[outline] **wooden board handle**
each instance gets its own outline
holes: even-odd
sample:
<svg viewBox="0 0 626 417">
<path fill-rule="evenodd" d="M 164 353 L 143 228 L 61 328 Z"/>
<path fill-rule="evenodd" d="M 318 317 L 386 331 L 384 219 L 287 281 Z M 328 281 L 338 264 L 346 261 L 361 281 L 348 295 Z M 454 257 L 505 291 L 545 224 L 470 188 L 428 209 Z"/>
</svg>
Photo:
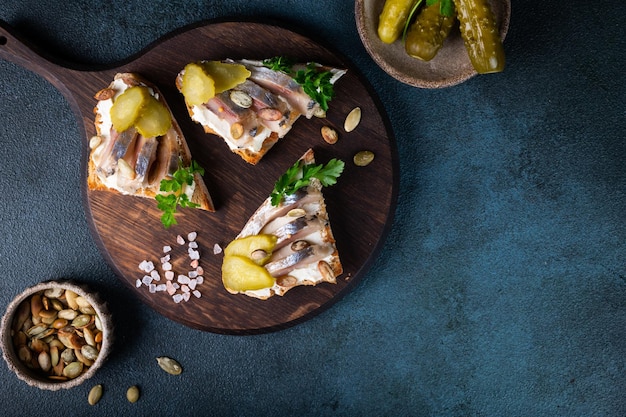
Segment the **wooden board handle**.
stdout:
<svg viewBox="0 0 626 417">
<path fill-rule="evenodd" d="M 8 61 L 15 63 L 41 76 L 47 80 L 63 93 L 67 98 L 71 98 L 71 93 L 66 86 L 66 81 L 72 77 L 75 70 L 70 68 L 68 64 L 52 58 L 41 49 L 27 41 L 25 38 L 18 34 L 16 30 L 4 21 L 0 20 L 0 57 Z"/>
</svg>

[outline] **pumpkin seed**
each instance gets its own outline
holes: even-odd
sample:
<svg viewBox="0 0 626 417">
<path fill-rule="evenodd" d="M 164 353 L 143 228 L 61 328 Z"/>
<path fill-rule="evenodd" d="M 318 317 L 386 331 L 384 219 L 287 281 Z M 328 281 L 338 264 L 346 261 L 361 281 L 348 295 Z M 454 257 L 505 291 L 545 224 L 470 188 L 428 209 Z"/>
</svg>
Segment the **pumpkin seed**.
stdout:
<svg viewBox="0 0 626 417">
<path fill-rule="evenodd" d="M 238 106 L 242 108 L 248 108 L 252 106 L 253 101 L 251 96 L 245 92 L 240 90 L 233 90 L 230 94 L 230 100 Z"/>
<path fill-rule="evenodd" d="M 265 250 L 261 249 L 257 249 L 253 251 L 252 251 L 250 255 L 250 258 L 254 261 L 259 261 L 267 257 L 269 255 L 268 254 Z"/>
<path fill-rule="evenodd" d="M 71 325 L 76 328 L 81 328 L 87 326 L 92 321 L 93 317 L 93 316 L 86 314 L 82 314 L 78 316 L 72 321 Z"/>
<path fill-rule="evenodd" d="M 59 350 L 57 346 L 51 346 L 49 352 L 50 353 L 51 365 L 52 367 L 56 367 L 58 365 L 60 357 L 59 352 Z"/>
<path fill-rule="evenodd" d="M 13 325 L 13 331 L 19 331 L 23 327 L 30 315 L 30 302 L 25 301 L 20 304 L 17 310 Z"/>
<path fill-rule="evenodd" d="M 47 330 L 48 326 L 45 324 L 40 323 L 31 327 L 26 331 L 26 335 L 32 338 L 33 337 Z"/>
<path fill-rule="evenodd" d="M 81 361 L 70 362 L 67 366 L 66 365 L 63 371 L 63 376 L 72 379 L 77 377 L 82 373 L 84 365 Z"/>
<path fill-rule="evenodd" d="M 368 165 L 373 161 L 374 157 L 374 153 L 370 151 L 361 151 L 354 155 L 353 161 L 355 165 L 363 167 Z"/>
<path fill-rule="evenodd" d="M 45 351 L 42 351 L 38 356 L 38 362 L 40 367 L 44 372 L 48 372 L 51 368 L 52 367 L 51 363 L 51 359 L 49 353 Z"/>
<path fill-rule="evenodd" d="M 57 299 L 61 297 L 64 293 L 64 290 L 61 288 L 52 288 L 44 290 L 44 294 L 47 298 L 52 299 Z"/>
<path fill-rule="evenodd" d="M 31 297 L 31 301 L 30 305 L 31 309 L 31 314 L 34 318 L 39 316 L 39 312 L 43 309 L 43 305 L 40 294 L 36 294 Z"/>
<path fill-rule="evenodd" d="M 182 373 L 182 368 L 180 364 L 175 360 L 168 357 L 157 357 L 156 359 L 159 366 L 166 372 L 173 375 L 178 375 Z"/>
<path fill-rule="evenodd" d="M 92 346 L 87 344 L 87 345 L 82 346 L 80 350 L 83 356 L 89 360 L 94 361 L 97 359 L 99 353 L 97 349 L 96 348 Z"/>
<path fill-rule="evenodd" d="M 348 115 L 344 123 L 344 129 L 346 132 L 350 132 L 354 130 L 359 124 L 361 119 L 361 111 L 360 107 L 355 107 Z"/>
<path fill-rule="evenodd" d="M 69 307 L 73 310 L 77 310 L 79 306 L 78 305 L 76 301 L 77 297 L 78 299 L 78 294 L 70 290 L 66 290 L 65 293 L 66 300 L 68 304 Z"/>
<path fill-rule="evenodd" d="M 58 318 L 66 319 L 67 320 L 71 320 L 75 319 L 78 315 L 78 312 L 72 309 L 65 309 L 58 312 Z"/>
<path fill-rule="evenodd" d="M 328 126 L 323 126 L 321 129 L 321 134 L 325 142 L 329 144 L 335 144 L 338 140 L 338 135 L 336 131 L 332 128 Z"/>
<path fill-rule="evenodd" d="M 103 385 L 99 384 L 91 388 L 91 389 L 88 395 L 88 402 L 90 405 L 94 405 L 98 403 L 98 402 L 101 398 L 103 393 Z"/>
<path fill-rule="evenodd" d="M 126 394 L 127 399 L 130 403 L 134 403 L 138 401 L 140 394 L 139 388 L 135 385 L 129 387 Z"/>
</svg>

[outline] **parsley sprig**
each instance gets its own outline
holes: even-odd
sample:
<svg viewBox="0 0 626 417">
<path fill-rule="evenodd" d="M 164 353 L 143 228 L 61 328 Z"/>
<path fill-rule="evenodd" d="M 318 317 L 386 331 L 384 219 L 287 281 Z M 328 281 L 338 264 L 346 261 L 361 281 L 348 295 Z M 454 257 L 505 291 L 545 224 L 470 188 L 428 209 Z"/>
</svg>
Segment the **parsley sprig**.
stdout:
<svg viewBox="0 0 626 417">
<path fill-rule="evenodd" d="M 305 69 L 300 69 L 294 73 L 293 68 L 295 64 L 290 58 L 279 56 L 264 60 L 263 65 L 275 71 L 281 71 L 289 75 L 293 76 L 295 81 L 302 86 L 304 92 L 317 102 L 324 111 L 328 111 L 328 102 L 334 98 L 334 87 L 331 81 L 333 74 L 329 71 L 320 71 L 319 67 L 313 63 L 309 63 Z"/>
<path fill-rule="evenodd" d="M 343 171 L 345 165 L 343 161 L 332 158 L 326 165 L 320 164 L 305 164 L 301 161 L 298 161 L 287 170 L 276 182 L 273 190 L 271 194 L 271 202 L 273 206 L 278 206 L 285 196 L 294 194 L 298 190 L 309 185 L 312 178 L 316 178 L 321 182 L 322 186 L 330 186 L 336 184 L 338 178 Z"/>
<path fill-rule="evenodd" d="M 426 5 L 430 6 L 440 1 L 440 14 L 449 17 L 453 16 L 455 11 L 453 0 L 426 0 Z M 413 6 L 409 14 L 404 27 L 402 40 L 405 41 L 407 32 L 410 25 L 413 20 L 414 15 L 421 5 L 423 0 L 418 0 Z"/>
<path fill-rule="evenodd" d="M 160 185 L 160 190 L 165 194 L 157 194 L 155 197 L 158 209 L 162 211 L 161 222 L 167 228 L 177 224 L 175 217 L 177 206 L 185 208 L 194 208 L 199 207 L 199 204 L 192 202 L 185 192 L 185 186 L 192 186 L 195 172 L 203 176 L 204 170 L 196 161 L 192 161 L 189 167 L 183 167 L 181 161 L 178 168 L 169 179 L 162 179 Z"/>
<path fill-rule="evenodd" d="M 264 66 L 275 71 L 281 71 L 287 74 L 291 74 L 293 65 L 294 66 L 295 62 L 290 58 L 281 56 L 270 58 L 263 61 Z"/>
</svg>

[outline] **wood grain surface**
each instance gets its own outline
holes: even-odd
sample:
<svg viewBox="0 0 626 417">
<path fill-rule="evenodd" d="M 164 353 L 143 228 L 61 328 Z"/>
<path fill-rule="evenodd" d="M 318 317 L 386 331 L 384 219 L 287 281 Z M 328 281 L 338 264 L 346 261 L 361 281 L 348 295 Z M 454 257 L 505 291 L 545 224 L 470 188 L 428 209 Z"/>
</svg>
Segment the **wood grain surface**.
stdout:
<svg viewBox="0 0 626 417">
<path fill-rule="evenodd" d="M 345 58 L 308 37 L 274 23 L 243 21 L 211 21 L 184 28 L 161 39 L 125 62 L 105 68 L 82 68 L 74 64 L 59 61 L 29 43 L 4 22 L 0 22 L 0 57 L 18 64 L 41 75 L 62 92 L 84 125 L 85 141 L 81 157 L 84 205 L 95 242 L 110 266 L 137 298 L 172 320 L 196 329 L 227 334 L 248 334 L 275 331 L 301 322 L 325 310 L 353 288 L 366 272 L 381 249 L 393 219 L 398 189 L 398 159 L 394 139 L 385 113 L 368 83 Z M 193 156 L 206 170 L 204 177 L 217 209 L 215 213 L 192 209 L 179 209 L 177 225 L 167 230 L 161 225 L 155 200 L 120 195 L 105 191 L 94 192 L 86 189 L 86 165 L 88 154 L 88 140 L 95 132 L 93 124 L 94 93 L 109 84 L 116 72 L 137 72 L 161 89 L 185 135 Z M 250 216 L 270 193 L 277 178 L 309 148 L 314 148 L 317 162 L 325 162 L 334 157 L 346 161 L 346 169 L 335 186 L 324 189 L 330 219 L 344 269 L 336 284 L 321 284 L 315 287 L 297 287 L 282 297 L 276 296 L 264 301 L 241 295 L 231 295 L 223 287 L 221 281 L 222 255 L 212 253 L 215 244 L 225 247 L 238 233 Z M 220 138 L 205 134 L 201 127 L 189 119 L 183 99 L 174 86 L 175 75 L 189 62 L 202 59 L 213 60 L 232 58 L 264 59 L 278 55 L 289 56 L 302 62 L 313 61 L 348 69 L 347 74 L 336 83 L 336 97 L 331 103 L 326 119 L 299 119 L 292 130 L 254 167 L 231 152 Z M 190 270 L 186 247 L 176 244 L 176 236 L 196 231 L 205 281 L 197 287 L 203 296 L 176 304 L 166 292 L 150 293 L 145 286 L 136 289 L 135 282 L 143 276 L 137 265 L 143 260 L 151 260 L 159 267 L 164 245 L 171 245 L 174 270 L 182 274 Z M 358 105 L 362 110 L 362 123 L 351 133 L 344 132 L 343 123 L 347 114 Z M 368 167 L 357 167 L 352 162 L 353 155 L 360 150 L 372 150 L 376 158 Z M 338 143 L 329 146 L 321 139 L 320 130 L 323 125 L 333 126 L 341 134 Z"/>
</svg>

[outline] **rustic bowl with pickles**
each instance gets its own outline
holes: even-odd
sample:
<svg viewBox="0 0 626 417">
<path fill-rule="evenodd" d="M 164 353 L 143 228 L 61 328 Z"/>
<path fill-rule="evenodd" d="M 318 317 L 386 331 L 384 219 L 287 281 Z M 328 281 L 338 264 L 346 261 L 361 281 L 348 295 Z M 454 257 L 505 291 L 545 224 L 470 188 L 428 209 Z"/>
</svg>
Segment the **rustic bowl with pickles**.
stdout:
<svg viewBox="0 0 626 417">
<path fill-rule="evenodd" d="M 392 77 L 406 84 L 421 88 L 442 88 L 457 85 L 477 75 L 504 71 L 505 65 L 502 44 L 508 31 L 511 12 L 511 0 L 355 0 L 355 19 L 359 35 L 366 50 L 379 67 Z M 474 57 L 470 58 L 472 50 L 493 52 L 492 38 L 497 38 L 496 47 L 498 53 L 483 63 Z M 389 19 L 391 15 L 399 21 L 394 34 L 387 26 L 381 33 L 381 19 Z M 467 45 L 464 39 L 476 39 L 477 31 L 485 33 L 489 44 L 476 43 Z M 449 16 L 433 16 L 433 10 L 439 10 L 442 2 L 448 10 Z M 474 26 L 492 20 L 492 29 Z M 427 32 L 435 33 L 435 39 L 423 40 Z M 462 35 L 461 26 L 468 35 Z M 440 34 L 448 29 L 447 35 Z M 492 63 L 497 55 L 498 62 Z M 421 46 L 415 45 L 421 41 Z"/>
<path fill-rule="evenodd" d="M 112 323 L 106 304 L 100 300 L 97 294 L 91 291 L 84 285 L 71 281 L 60 280 L 43 282 L 27 289 L 16 297 L 8 306 L 5 314 L 2 319 L 0 331 L 3 356 L 10 369 L 22 380 L 32 386 L 48 390 L 68 389 L 77 386 L 94 375 L 106 360 L 112 345 Z"/>
</svg>

